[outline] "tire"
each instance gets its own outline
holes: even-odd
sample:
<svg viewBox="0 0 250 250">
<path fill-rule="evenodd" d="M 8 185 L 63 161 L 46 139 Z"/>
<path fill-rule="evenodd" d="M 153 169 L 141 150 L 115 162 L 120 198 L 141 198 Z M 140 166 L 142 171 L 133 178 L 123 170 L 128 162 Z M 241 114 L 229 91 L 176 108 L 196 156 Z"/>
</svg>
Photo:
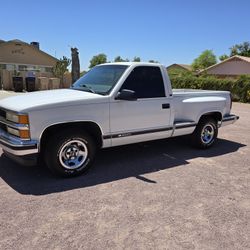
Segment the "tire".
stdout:
<svg viewBox="0 0 250 250">
<path fill-rule="evenodd" d="M 193 146 L 198 147 L 196 148 L 206 149 L 212 146 L 215 142 L 217 138 L 218 132 L 218 128 L 217 121 L 214 119 L 210 117 L 203 117 L 205 118 L 201 118 L 195 130 L 191 136 Z"/>
<path fill-rule="evenodd" d="M 44 155 L 44 159 L 47 166 L 53 173 L 59 176 L 66 177 L 72 177 L 81 175 L 89 169 L 93 163 L 96 150 L 96 145 L 92 137 L 88 134 L 78 130 L 77 131 L 71 130 L 66 130 L 55 134 L 48 142 L 45 149 Z"/>
</svg>

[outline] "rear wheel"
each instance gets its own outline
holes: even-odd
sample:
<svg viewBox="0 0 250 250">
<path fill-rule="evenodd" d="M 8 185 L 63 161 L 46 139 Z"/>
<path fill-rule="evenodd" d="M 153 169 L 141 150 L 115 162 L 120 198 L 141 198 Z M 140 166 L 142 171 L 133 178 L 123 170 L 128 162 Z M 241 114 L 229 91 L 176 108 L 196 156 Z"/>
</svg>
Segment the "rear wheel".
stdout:
<svg viewBox="0 0 250 250">
<path fill-rule="evenodd" d="M 210 117 L 203 117 L 205 118 L 201 118 L 195 130 L 191 136 L 192 136 L 192 141 L 194 146 L 200 148 L 205 149 L 210 147 L 215 143 L 218 133 L 218 128 L 217 121 L 214 119 Z"/>
<path fill-rule="evenodd" d="M 96 146 L 91 136 L 86 133 L 79 131 L 65 130 L 67 131 L 62 131 L 54 135 L 49 141 L 46 146 L 45 153 L 44 155 L 46 164 L 51 171 L 56 174 L 65 177 L 71 177 L 80 175 L 87 171 L 91 166 L 93 162 L 96 150 Z"/>
</svg>

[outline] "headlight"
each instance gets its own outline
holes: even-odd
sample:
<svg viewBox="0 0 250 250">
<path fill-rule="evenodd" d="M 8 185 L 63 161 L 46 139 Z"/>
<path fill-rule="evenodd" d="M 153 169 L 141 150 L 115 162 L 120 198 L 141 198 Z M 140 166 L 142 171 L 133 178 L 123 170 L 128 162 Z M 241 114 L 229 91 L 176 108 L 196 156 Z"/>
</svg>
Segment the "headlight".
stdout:
<svg viewBox="0 0 250 250">
<path fill-rule="evenodd" d="M 19 130 L 18 129 L 14 129 L 10 127 L 7 127 L 7 132 L 18 137 L 19 137 Z"/>
<path fill-rule="evenodd" d="M 29 119 L 27 114 L 18 114 L 10 112 L 6 112 L 6 120 L 19 124 L 29 124 Z"/>
<path fill-rule="evenodd" d="M 28 129 L 15 129 L 11 127 L 7 126 L 7 129 L 8 133 L 9 133 L 22 139 L 29 139 L 30 137 L 30 133 Z"/>
<path fill-rule="evenodd" d="M 19 114 L 14 112 L 8 111 L 6 113 L 6 120 L 10 122 L 13 122 L 13 124 L 10 123 L 5 125 L 7 125 L 7 132 L 10 134 L 20 138 L 21 139 L 30 139 L 29 120 L 29 118 L 27 114 Z"/>
</svg>

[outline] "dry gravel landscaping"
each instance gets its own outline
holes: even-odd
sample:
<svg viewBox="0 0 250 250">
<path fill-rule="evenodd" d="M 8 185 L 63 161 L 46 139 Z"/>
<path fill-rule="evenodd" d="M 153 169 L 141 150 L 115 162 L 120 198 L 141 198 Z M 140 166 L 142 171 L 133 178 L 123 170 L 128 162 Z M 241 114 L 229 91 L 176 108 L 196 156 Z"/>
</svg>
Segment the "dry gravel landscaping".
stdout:
<svg viewBox="0 0 250 250">
<path fill-rule="evenodd" d="M 240 120 L 233 125 L 220 129 L 218 143 L 211 149 L 204 151 L 191 148 L 186 142 L 185 138 L 176 138 L 154 142 L 150 142 L 102 150 L 99 155 L 94 166 L 87 175 L 71 179 L 61 179 L 53 177 L 45 167 L 24 167 L 12 162 L 4 156 L 0 148 L 0 249 L 160 249 L 250 249 L 250 104 L 233 103 L 233 112 L 240 116 Z"/>
</svg>

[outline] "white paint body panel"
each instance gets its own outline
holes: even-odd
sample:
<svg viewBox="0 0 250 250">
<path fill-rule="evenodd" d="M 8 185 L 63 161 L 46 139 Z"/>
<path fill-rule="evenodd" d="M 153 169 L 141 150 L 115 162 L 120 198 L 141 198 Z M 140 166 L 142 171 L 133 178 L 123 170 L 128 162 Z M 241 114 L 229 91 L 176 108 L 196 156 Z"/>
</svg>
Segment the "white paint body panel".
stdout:
<svg viewBox="0 0 250 250">
<path fill-rule="evenodd" d="M 115 100 L 110 103 L 110 117 L 113 117 L 110 120 L 110 129 L 112 134 L 122 133 L 120 134 L 147 130 L 151 130 L 165 128 L 170 125 L 171 109 L 162 109 L 162 104 L 169 103 L 168 98 L 153 98 L 151 99 L 140 99 L 136 101 L 129 101 Z M 118 138 L 112 140 L 112 144 L 113 146 L 135 142 L 145 140 L 151 140 L 152 136 L 151 132 L 143 135 L 134 136 L 130 137 L 130 136 Z M 171 136 L 171 131 L 165 131 L 160 133 L 160 138 L 165 138 Z"/>
<path fill-rule="evenodd" d="M 8 110 L 19 112 L 28 113 L 30 122 L 30 128 L 32 139 L 39 141 L 41 136 L 45 129 L 53 125 L 57 124 L 81 121 L 90 121 L 98 124 L 103 134 L 109 133 L 109 97 L 81 91 L 69 89 L 61 89 L 59 90 L 51 90 L 34 92 L 8 98 L 1 101 L 0 106 Z M 106 141 L 105 143 L 110 146 L 110 142 Z"/>
</svg>

